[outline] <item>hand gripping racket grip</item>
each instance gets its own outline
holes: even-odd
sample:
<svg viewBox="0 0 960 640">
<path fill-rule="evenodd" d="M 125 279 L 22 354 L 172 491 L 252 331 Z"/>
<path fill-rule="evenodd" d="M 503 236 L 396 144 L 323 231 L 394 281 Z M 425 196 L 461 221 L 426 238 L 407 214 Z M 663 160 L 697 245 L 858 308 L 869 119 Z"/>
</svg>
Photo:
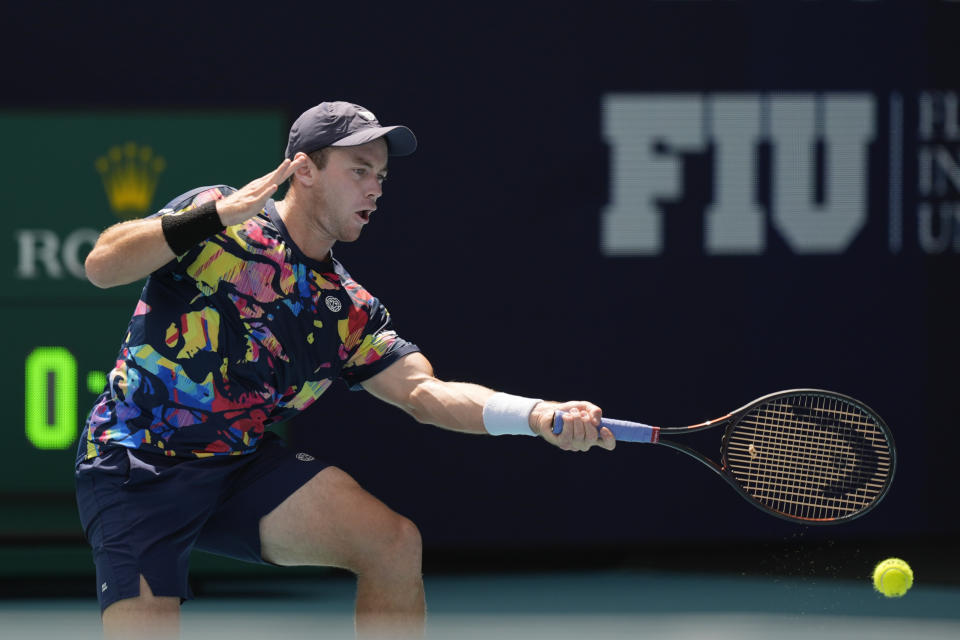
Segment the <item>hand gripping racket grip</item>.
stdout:
<svg viewBox="0 0 960 640">
<path fill-rule="evenodd" d="M 644 443 L 656 443 L 659 439 L 659 427 L 629 421 L 606 418 L 601 418 L 601 427 L 608 427 L 617 441 L 622 441 Z M 562 419 L 564 412 L 556 411 L 552 430 L 555 435 L 561 433 L 563 425 Z"/>
</svg>

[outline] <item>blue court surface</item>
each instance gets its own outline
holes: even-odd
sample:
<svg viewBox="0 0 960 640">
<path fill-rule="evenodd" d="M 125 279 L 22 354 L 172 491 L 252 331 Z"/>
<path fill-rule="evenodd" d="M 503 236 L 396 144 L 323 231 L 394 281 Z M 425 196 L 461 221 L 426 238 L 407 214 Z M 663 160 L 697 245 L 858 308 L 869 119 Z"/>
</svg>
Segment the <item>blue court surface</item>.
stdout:
<svg viewBox="0 0 960 640">
<path fill-rule="evenodd" d="M 651 570 L 588 571 L 427 575 L 428 638 L 472 639 L 489 638 L 585 638 L 592 640 L 620 638 L 713 639 L 827 639 L 914 640 L 960 638 L 960 587 L 927 585 L 919 581 L 904 598 L 886 599 L 873 592 L 868 580 L 769 577 L 664 572 Z M 288 580 L 256 581 L 232 579 L 205 583 L 203 595 L 183 606 L 182 634 L 185 639 L 308 638 L 352 638 L 353 578 L 340 574 Z M 19 598 L 0 601 L 0 638 L 101 638 L 97 607 L 93 598 Z"/>
</svg>

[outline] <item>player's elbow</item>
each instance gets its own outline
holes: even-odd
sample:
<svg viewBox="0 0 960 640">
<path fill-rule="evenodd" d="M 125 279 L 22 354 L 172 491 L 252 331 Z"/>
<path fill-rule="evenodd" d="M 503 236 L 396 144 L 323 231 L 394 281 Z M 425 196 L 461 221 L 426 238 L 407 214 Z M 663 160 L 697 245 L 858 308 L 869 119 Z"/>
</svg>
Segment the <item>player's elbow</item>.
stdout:
<svg viewBox="0 0 960 640">
<path fill-rule="evenodd" d="M 95 247 L 87 256 L 84 263 L 84 269 L 87 280 L 98 288 L 108 288 L 110 284 L 107 278 L 107 270 Z"/>
<path fill-rule="evenodd" d="M 424 381 L 414 387 L 410 393 L 404 405 L 406 412 L 418 422 L 424 424 L 434 424 L 432 407 L 436 405 L 435 396 L 431 391 L 429 387 L 429 381 Z"/>
<path fill-rule="evenodd" d="M 111 262 L 106 252 L 95 246 L 85 259 L 84 266 L 86 278 L 95 286 L 102 289 L 107 289 L 123 283 L 117 279 L 118 269 Z"/>
</svg>

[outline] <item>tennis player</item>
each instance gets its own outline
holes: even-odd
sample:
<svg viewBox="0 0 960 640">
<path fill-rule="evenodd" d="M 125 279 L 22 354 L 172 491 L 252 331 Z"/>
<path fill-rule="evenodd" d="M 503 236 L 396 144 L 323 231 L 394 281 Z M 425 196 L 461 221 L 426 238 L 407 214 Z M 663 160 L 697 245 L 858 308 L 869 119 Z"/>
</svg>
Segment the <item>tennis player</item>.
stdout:
<svg viewBox="0 0 960 640">
<path fill-rule="evenodd" d="M 415 525 L 361 488 L 347 473 L 310 454 L 290 450 L 267 426 L 308 408 L 337 378 L 403 410 L 420 422 L 467 433 L 535 435 L 567 451 L 615 447 L 611 432 L 598 428 L 601 410 L 587 401 L 552 402 L 500 393 L 478 385 L 437 380 L 427 358 L 394 331 L 385 305 L 352 278 L 332 254 L 334 243 L 356 241 L 377 210 L 390 156 L 407 156 L 417 148 L 416 136 L 404 126 L 381 126 L 371 111 L 347 102 L 328 102 L 307 110 L 291 126 L 285 160 L 273 171 L 239 189 L 221 185 L 201 187 L 180 195 L 156 214 L 105 229 L 86 261 L 87 278 L 101 288 L 147 279 L 106 386 L 89 415 L 79 449 L 76 470 L 78 504 L 85 535 L 92 546 L 105 634 L 109 637 L 177 636 L 181 601 L 192 597 L 188 582 L 188 558 L 193 548 L 257 563 L 341 567 L 357 574 L 356 627 L 359 636 L 417 636 L 423 634 L 425 610 L 419 533 Z M 554 436 L 551 427 L 556 410 L 564 410 L 563 431 Z M 292 182 L 283 201 L 270 198 L 287 178 Z"/>
</svg>

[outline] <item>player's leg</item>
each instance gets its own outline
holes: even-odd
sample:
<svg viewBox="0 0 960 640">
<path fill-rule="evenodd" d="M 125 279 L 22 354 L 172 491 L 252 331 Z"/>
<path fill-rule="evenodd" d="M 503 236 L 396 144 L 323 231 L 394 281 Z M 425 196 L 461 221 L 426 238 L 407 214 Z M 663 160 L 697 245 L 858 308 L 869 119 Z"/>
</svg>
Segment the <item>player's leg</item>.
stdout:
<svg viewBox="0 0 960 640">
<path fill-rule="evenodd" d="M 250 562 L 292 565 L 334 566 L 350 570 L 358 575 L 357 622 L 359 634 L 371 635 L 379 623 L 390 624 L 388 637 L 400 637 L 400 626 L 406 629 L 405 635 L 423 635 L 424 609 L 420 536 L 415 526 L 364 490 L 347 474 L 306 453 L 290 450 L 276 434 L 267 431 L 256 453 L 249 456 L 243 470 L 234 477 L 223 501 L 205 524 L 196 544 L 197 549 Z"/>
<path fill-rule="evenodd" d="M 124 640 L 134 638 L 157 640 L 171 638 L 179 638 L 180 628 L 180 597 L 154 596 L 145 578 L 140 575 L 140 596 L 118 600 L 103 610 L 102 618 L 105 640 Z"/>
<path fill-rule="evenodd" d="M 180 601 L 192 597 L 188 582 L 188 562 L 191 549 L 204 524 L 219 502 L 219 497 L 230 476 L 230 460 L 220 463 L 198 460 L 181 461 L 120 448 L 112 448 L 78 466 L 77 477 L 78 508 L 85 534 L 92 547 L 97 578 L 97 594 L 100 601 L 105 635 L 109 638 L 162 638 L 179 636 Z"/>
<path fill-rule="evenodd" d="M 345 472 L 335 467 L 327 467 L 298 489 L 260 521 L 261 554 L 264 560 L 280 565 L 315 565 L 345 568 L 357 574 L 356 628 L 359 636 L 417 637 L 424 633 L 425 609 L 421 562 L 421 542 L 419 532 L 412 522 L 396 513 L 363 489 Z"/>
</svg>

